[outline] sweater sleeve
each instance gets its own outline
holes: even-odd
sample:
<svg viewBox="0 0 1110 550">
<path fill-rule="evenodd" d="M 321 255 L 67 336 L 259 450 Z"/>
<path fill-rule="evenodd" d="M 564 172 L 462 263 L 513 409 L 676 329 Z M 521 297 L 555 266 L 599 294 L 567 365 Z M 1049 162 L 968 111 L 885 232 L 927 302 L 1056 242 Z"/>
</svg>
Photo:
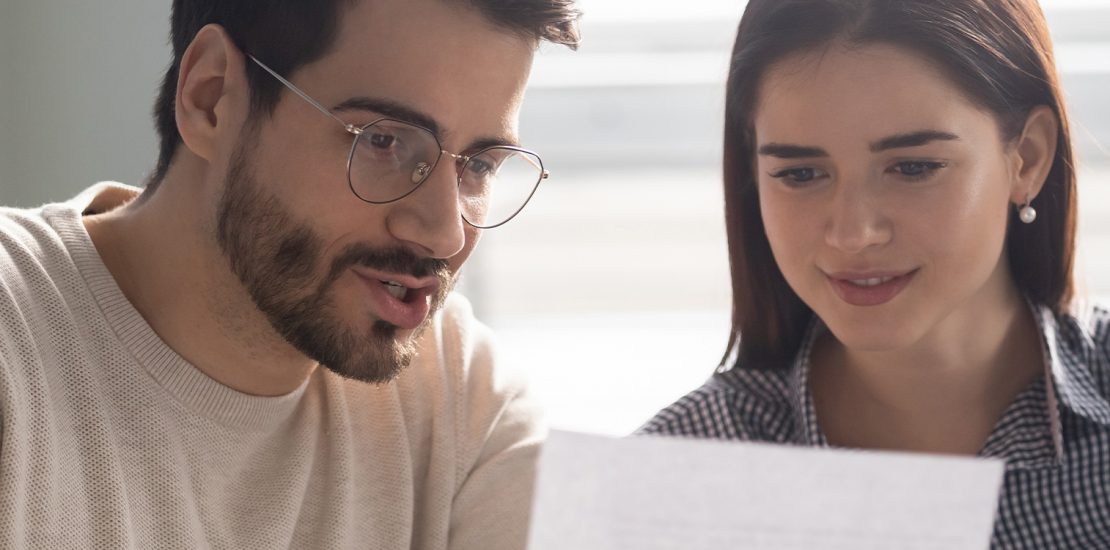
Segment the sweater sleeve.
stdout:
<svg viewBox="0 0 1110 550">
<path fill-rule="evenodd" d="M 523 550 L 526 546 L 536 464 L 541 443 L 546 433 L 538 406 L 528 390 L 525 377 L 503 365 L 495 365 L 493 347 L 488 329 L 474 321 L 468 328 L 470 348 L 470 363 L 463 391 L 459 441 L 464 442 L 458 478 L 461 482 L 452 505 L 448 550 Z"/>
</svg>

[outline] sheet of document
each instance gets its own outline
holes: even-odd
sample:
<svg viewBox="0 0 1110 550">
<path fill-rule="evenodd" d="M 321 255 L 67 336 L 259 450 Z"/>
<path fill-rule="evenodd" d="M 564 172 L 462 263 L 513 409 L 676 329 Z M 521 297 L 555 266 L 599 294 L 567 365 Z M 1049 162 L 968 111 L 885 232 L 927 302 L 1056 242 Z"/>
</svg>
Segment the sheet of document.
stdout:
<svg viewBox="0 0 1110 550">
<path fill-rule="evenodd" d="M 777 445 L 709 441 L 648 436 L 622 439 L 554 431 L 545 446 L 540 465 L 529 550 L 735 550 L 739 549 L 812 550 L 830 549 L 983 550 L 988 548 L 1004 469 L 1002 461 L 912 454 L 830 450 Z"/>
</svg>

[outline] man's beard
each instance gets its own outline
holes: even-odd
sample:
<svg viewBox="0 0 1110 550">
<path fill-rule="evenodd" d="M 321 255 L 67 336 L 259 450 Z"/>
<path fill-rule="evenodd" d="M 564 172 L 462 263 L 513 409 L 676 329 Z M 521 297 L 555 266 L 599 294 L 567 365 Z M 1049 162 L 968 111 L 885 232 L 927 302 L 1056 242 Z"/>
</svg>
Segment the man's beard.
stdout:
<svg viewBox="0 0 1110 550">
<path fill-rule="evenodd" d="M 410 363 L 415 353 L 415 341 L 427 326 L 432 316 L 443 304 L 454 280 L 445 260 L 418 257 L 405 248 L 377 249 L 363 243 L 350 244 L 332 261 L 329 269 L 320 277 L 316 269 L 328 259 L 320 257 L 324 241 L 307 225 L 299 224 L 274 195 L 265 192 L 254 178 L 245 146 L 241 146 L 231 160 L 217 214 L 217 241 L 231 268 L 276 332 L 303 354 L 341 376 L 373 383 L 388 382 Z M 420 277 L 434 276 L 438 282 L 437 293 L 431 297 L 429 316 L 408 339 L 398 338 L 398 326 L 368 316 L 369 330 L 354 330 L 344 324 L 335 302 L 334 283 L 354 265 Z"/>
</svg>

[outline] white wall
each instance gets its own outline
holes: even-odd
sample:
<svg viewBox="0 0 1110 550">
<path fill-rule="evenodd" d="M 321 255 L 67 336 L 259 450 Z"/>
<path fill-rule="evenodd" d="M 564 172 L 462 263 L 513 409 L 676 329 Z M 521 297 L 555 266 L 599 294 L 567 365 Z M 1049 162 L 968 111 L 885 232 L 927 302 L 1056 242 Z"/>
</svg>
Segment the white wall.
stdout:
<svg viewBox="0 0 1110 550">
<path fill-rule="evenodd" d="M 10 45 L 10 35 L 7 31 L 7 21 L 12 20 L 10 0 L 0 3 L 0 204 L 6 202 L 11 184 L 6 181 L 7 170 L 10 165 L 11 140 L 9 128 L 14 126 L 11 116 L 13 109 L 8 108 L 10 95 L 9 91 L 12 81 L 10 65 L 12 47 Z"/>
<path fill-rule="evenodd" d="M 78 0 L 0 0 L 0 199 L 0 204 L 26 206 L 65 199 L 98 180 L 113 179 L 137 185 L 154 165 L 157 146 L 150 113 L 160 77 L 171 56 L 168 41 L 169 0 L 124 0 L 91 2 Z"/>
</svg>

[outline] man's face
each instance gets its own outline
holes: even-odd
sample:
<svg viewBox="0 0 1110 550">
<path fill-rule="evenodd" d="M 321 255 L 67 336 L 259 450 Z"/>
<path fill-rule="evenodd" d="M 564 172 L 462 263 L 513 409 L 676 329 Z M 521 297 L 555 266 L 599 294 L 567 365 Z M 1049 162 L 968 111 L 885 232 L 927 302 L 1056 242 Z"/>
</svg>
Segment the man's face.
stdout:
<svg viewBox="0 0 1110 550">
<path fill-rule="evenodd" d="M 338 123 L 287 91 L 270 117 L 260 117 L 245 125 L 239 145 L 228 156 L 225 185 L 217 213 L 217 239 L 231 267 L 276 331 L 298 350 L 341 375 L 372 382 L 386 382 L 408 363 L 414 352 L 413 342 L 442 302 L 479 237 L 479 231 L 463 222 L 458 201 L 455 163 L 443 160 L 417 190 L 398 202 L 371 205 L 358 199 L 348 187 L 346 159 L 353 139 Z M 341 31 L 330 54 L 292 74 L 291 81 L 346 122 L 358 127 L 386 116 L 418 123 L 435 131 L 445 150 L 464 154 L 492 141 L 515 143 L 517 113 L 534 51 L 534 43 L 491 26 L 479 13 L 436 0 L 382 0 L 356 3 L 342 15 Z"/>
</svg>

